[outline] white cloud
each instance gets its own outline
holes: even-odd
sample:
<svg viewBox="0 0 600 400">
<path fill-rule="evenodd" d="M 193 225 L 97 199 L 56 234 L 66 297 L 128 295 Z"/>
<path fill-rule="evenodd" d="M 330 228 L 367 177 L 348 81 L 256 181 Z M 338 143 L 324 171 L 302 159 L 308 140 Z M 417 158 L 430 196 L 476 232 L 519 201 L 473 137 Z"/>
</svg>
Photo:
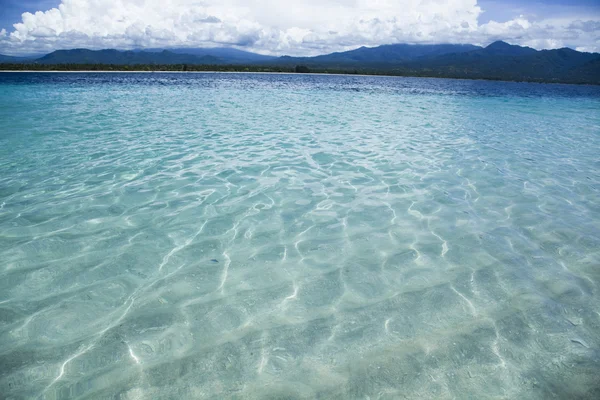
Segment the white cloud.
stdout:
<svg viewBox="0 0 600 400">
<path fill-rule="evenodd" d="M 389 43 L 466 43 L 485 44 L 498 39 L 506 39 L 510 42 L 544 48 L 568 45 L 600 51 L 600 19 L 573 19 L 562 21 L 530 21 L 525 17 L 517 17 L 510 21 L 479 24 L 478 19 L 482 12 L 476 0 L 298 0 L 292 1 L 266 0 L 63 0 L 57 9 L 23 14 L 21 22 L 15 24 L 12 32 L 0 36 L 0 52 L 13 54 L 50 51 L 55 49 L 80 47 L 95 48 L 115 48 L 192 46 L 197 47 L 224 46 L 236 46 L 263 53 L 277 54 L 310 55 L 353 48 L 364 45 L 371 46 Z"/>
</svg>

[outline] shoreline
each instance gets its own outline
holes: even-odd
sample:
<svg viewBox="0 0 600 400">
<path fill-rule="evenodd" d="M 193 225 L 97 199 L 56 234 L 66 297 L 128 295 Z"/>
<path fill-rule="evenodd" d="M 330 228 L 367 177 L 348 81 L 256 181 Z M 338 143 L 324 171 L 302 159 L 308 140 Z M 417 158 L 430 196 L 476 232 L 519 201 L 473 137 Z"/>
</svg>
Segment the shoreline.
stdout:
<svg viewBox="0 0 600 400">
<path fill-rule="evenodd" d="M 444 79 L 468 81 L 479 81 L 494 82 L 517 83 L 538 84 L 561 85 L 589 86 L 598 87 L 600 84 L 588 83 L 547 82 L 539 81 L 524 81 L 480 78 L 464 78 L 450 77 L 428 76 L 395 75 L 385 74 L 362 74 L 310 72 L 309 73 L 291 72 L 267 71 L 169 71 L 158 71 L 130 70 L 126 71 L 112 70 L 66 70 L 62 71 L 54 70 L 0 70 L 0 73 L 49 73 L 53 74 L 66 73 L 70 74 L 83 73 L 132 74 L 264 74 L 287 75 L 305 75 L 328 76 L 374 77 L 388 78 L 421 79 Z"/>
<path fill-rule="evenodd" d="M 288 72 L 268 71 L 192 71 L 147 71 L 141 70 L 137 71 L 93 70 L 68 70 L 63 71 L 51 70 L 0 70 L 0 73 L 83 73 L 119 73 L 154 74 L 152 73 L 161 74 L 167 73 L 170 74 L 264 74 L 287 75 L 306 75 L 329 76 L 350 76 L 373 77 L 400 78 L 416 78 L 449 79 L 455 79 L 472 80 L 474 79 L 453 78 L 425 77 L 392 75 L 360 74 L 338 73 L 325 73 L 321 72 L 307 73 Z"/>
<path fill-rule="evenodd" d="M 0 70 L 0 73 L 81 73 L 119 73 L 154 74 L 152 73 L 161 74 L 167 73 L 174 74 L 275 74 L 298 75 L 337 75 L 360 76 L 370 76 L 401 77 L 403 76 L 385 75 L 351 74 L 333 73 L 307 73 L 285 72 L 278 72 L 274 71 L 272 72 L 258 71 L 254 72 L 250 71 L 149 71 L 139 70 L 135 71 L 133 70 L 125 71 L 111 70 L 113 71 L 105 70 L 71 70 L 67 71 L 47 70 Z"/>
</svg>

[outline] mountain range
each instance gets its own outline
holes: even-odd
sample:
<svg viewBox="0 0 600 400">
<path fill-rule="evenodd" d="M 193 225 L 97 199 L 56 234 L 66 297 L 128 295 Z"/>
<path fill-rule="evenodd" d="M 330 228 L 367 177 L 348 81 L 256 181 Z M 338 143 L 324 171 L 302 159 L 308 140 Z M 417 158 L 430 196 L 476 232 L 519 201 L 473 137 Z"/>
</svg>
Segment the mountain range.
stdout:
<svg viewBox="0 0 600 400">
<path fill-rule="evenodd" d="M 139 49 L 130 51 L 73 49 L 56 51 L 38 58 L 27 59 L 0 55 L 0 69 L 7 69 L 7 64 L 21 64 L 42 70 L 44 66 L 91 65 L 134 66 L 138 65 L 165 66 L 183 65 L 188 66 L 238 66 L 233 69 L 242 70 L 241 66 L 292 68 L 302 65 L 301 71 L 338 72 L 483 79 L 600 84 L 600 54 L 579 52 L 568 48 L 540 51 L 527 47 L 518 46 L 499 41 L 485 47 L 450 44 L 426 45 L 394 44 L 369 48 L 363 47 L 354 50 L 309 57 L 277 57 L 262 55 L 231 48 L 199 48 Z"/>
<path fill-rule="evenodd" d="M 31 61 L 35 58 L 29 57 L 16 57 L 4 55 L 0 54 L 0 63 L 10 63 L 29 62 Z"/>
</svg>

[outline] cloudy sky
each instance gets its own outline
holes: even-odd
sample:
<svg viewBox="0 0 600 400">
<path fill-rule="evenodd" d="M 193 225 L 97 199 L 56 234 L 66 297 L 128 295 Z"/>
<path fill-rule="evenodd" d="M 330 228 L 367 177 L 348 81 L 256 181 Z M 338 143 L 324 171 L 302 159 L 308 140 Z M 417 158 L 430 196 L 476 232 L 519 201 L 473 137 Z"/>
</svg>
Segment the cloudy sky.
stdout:
<svg viewBox="0 0 600 400">
<path fill-rule="evenodd" d="M 46 53 L 58 49 L 82 47 L 94 49 L 109 48 L 127 49 L 149 47 L 219 47 L 232 46 L 265 54 L 313 55 L 359 47 L 393 43 L 469 43 L 483 45 L 501 39 L 513 44 L 525 45 L 539 49 L 569 47 L 584 51 L 600 52 L 600 0 L 265 0 L 0 0 L 0 53 L 14 55 Z"/>
</svg>

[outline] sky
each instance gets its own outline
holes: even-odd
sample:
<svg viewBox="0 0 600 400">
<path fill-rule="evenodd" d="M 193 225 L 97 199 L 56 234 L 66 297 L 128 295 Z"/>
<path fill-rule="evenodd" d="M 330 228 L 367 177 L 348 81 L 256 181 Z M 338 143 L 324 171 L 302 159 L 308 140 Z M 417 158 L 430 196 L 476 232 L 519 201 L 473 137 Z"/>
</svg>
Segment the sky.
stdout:
<svg viewBox="0 0 600 400">
<path fill-rule="evenodd" d="M 107 48 L 234 47 L 263 54 L 282 55 L 315 55 L 367 46 L 397 43 L 470 43 L 484 46 L 496 40 L 542 49 L 569 47 L 581 51 L 600 52 L 600 0 L 317 0 L 0 0 L 0 53 L 10 55 L 44 54 L 58 49 L 81 48 L 100 49 Z"/>
</svg>

